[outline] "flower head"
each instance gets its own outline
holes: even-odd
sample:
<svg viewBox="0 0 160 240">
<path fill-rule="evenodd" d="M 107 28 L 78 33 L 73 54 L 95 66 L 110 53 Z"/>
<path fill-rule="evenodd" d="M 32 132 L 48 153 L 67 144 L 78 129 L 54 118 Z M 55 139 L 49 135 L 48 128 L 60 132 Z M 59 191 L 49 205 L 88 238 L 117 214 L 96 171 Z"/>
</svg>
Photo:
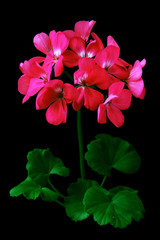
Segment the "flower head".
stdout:
<svg viewBox="0 0 160 240">
<path fill-rule="evenodd" d="M 94 85 L 101 89 L 107 89 L 108 86 L 107 75 L 106 71 L 98 66 L 93 59 L 87 58 L 81 58 L 79 62 L 79 70 L 77 70 L 74 74 L 74 83 L 78 85 L 77 92 L 75 99 L 73 102 L 73 106 L 74 110 L 78 111 L 82 106 L 84 101 L 84 106 L 88 109 L 92 110 L 92 111 L 96 110 L 99 104 L 104 101 L 104 97 L 103 94 L 96 90 L 91 87 L 94 86 Z"/>
<path fill-rule="evenodd" d="M 20 63 L 20 68 L 23 74 L 19 79 L 18 82 L 18 91 L 25 96 L 23 99 L 23 103 L 27 101 L 30 97 L 34 95 L 45 86 L 46 83 L 50 80 L 48 74 L 44 69 L 39 63 L 43 61 L 45 59 L 41 57 L 36 57 L 31 59 L 28 61 L 23 62 L 25 63 Z"/>
<path fill-rule="evenodd" d="M 128 109 L 131 103 L 131 96 L 132 98 L 131 92 L 127 89 L 123 89 L 125 84 L 126 83 L 120 82 L 115 82 L 117 83 L 113 83 L 109 88 L 109 93 L 108 97 L 105 101 L 105 102 L 99 105 L 98 110 L 98 123 L 106 123 L 107 121 L 107 116 L 113 124 L 117 127 L 119 127 L 123 125 L 124 121 L 124 117 L 121 111 L 119 110 L 123 110 Z"/>
<path fill-rule="evenodd" d="M 49 123 L 54 125 L 58 125 L 61 123 L 65 123 L 67 119 L 67 103 L 71 103 L 73 101 L 75 94 L 75 88 L 71 84 L 65 83 L 65 84 L 60 80 L 56 79 L 54 80 L 50 80 L 50 82 L 48 82 L 43 90 L 41 90 L 37 96 L 36 101 L 36 110 L 45 109 L 48 107 L 46 114 L 46 118 Z"/>
</svg>

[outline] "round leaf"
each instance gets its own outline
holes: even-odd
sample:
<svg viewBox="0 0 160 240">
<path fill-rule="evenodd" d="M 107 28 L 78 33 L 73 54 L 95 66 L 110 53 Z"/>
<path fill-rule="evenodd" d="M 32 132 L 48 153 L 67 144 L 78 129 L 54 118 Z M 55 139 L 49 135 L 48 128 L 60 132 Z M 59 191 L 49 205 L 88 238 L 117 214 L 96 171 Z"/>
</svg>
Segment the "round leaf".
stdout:
<svg viewBox="0 0 160 240">
<path fill-rule="evenodd" d="M 88 218 L 89 214 L 84 210 L 83 199 L 84 195 L 88 188 L 98 185 L 98 183 L 94 181 L 90 180 L 78 179 L 79 180 L 75 183 L 71 183 L 67 191 L 68 191 L 68 197 L 65 198 L 65 204 L 67 216 L 71 218 L 74 221 L 80 221 L 85 219 Z"/>
<path fill-rule="evenodd" d="M 94 220 L 100 225 L 105 225 L 109 223 L 115 227 L 124 228 L 130 224 L 131 224 L 132 220 L 133 219 L 139 222 L 141 218 L 143 218 L 144 207 L 142 202 L 140 198 L 138 196 L 136 191 L 132 189 L 121 187 L 119 189 L 121 189 L 119 192 L 117 188 L 109 191 L 108 191 L 101 187 L 93 187 L 89 189 L 88 189 L 84 197 L 83 203 L 84 203 L 85 208 L 86 212 L 93 215 Z"/>
<path fill-rule="evenodd" d="M 49 176 L 52 174 L 56 174 L 62 176 L 68 176 L 69 174 L 69 169 L 64 166 L 63 162 L 59 158 L 55 158 L 49 149 L 41 149 L 35 148 L 34 150 L 29 152 L 27 156 L 28 162 L 26 167 L 28 171 L 28 174 L 34 181 L 42 186 L 44 186 L 47 184 Z"/>
<path fill-rule="evenodd" d="M 111 175 L 111 169 L 113 168 L 118 170 L 124 173 L 131 174 L 137 172 L 140 166 L 141 162 L 140 156 L 139 155 L 136 151 L 133 145 L 126 141 L 118 137 L 113 137 L 107 134 L 100 134 L 96 136 L 96 139 L 90 142 L 87 147 L 88 150 L 85 155 L 85 159 L 86 159 L 89 166 L 95 171 L 102 175 L 109 176 Z"/>
</svg>

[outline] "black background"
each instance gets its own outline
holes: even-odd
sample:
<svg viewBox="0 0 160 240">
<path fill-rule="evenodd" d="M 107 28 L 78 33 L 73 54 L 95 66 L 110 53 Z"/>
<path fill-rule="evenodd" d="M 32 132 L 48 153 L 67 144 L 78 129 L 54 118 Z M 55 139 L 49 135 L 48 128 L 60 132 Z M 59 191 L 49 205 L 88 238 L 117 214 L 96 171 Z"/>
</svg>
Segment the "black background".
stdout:
<svg viewBox="0 0 160 240">
<path fill-rule="evenodd" d="M 5 58 L 3 71 L 5 75 L 4 88 L 0 91 L 6 95 L 2 100 L 2 105 L 6 107 L 2 113 L 4 123 L 2 129 L 4 154 L 3 161 L 6 166 L 2 168 L 3 182 L 8 184 L 5 190 L 5 206 L 4 224 L 8 227 L 7 234 L 18 237 L 27 236 L 37 237 L 44 235 L 46 239 L 65 236 L 74 238 L 91 236 L 90 238 L 96 236 L 100 239 L 106 237 L 123 237 L 151 235 L 155 237 L 158 209 L 156 205 L 158 194 L 158 158 L 156 154 L 156 145 L 159 128 L 158 127 L 158 96 L 155 91 L 158 90 L 159 72 L 156 67 L 156 56 L 158 56 L 158 17 L 156 11 L 157 7 L 155 3 L 144 2 L 125 2 L 121 3 L 113 2 L 72 2 L 54 2 L 46 1 L 37 3 L 33 3 L 10 4 L 10 12 L 7 5 L 4 9 L 6 14 L 3 20 L 5 26 L 4 51 Z M 131 175 L 125 175 L 115 171 L 112 172 L 112 177 L 107 179 L 104 187 L 109 188 L 118 185 L 125 185 L 137 189 L 146 209 L 145 218 L 138 223 L 134 222 L 124 230 L 115 229 L 109 225 L 101 227 L 96 224 L 91 217 L 81 222 L 74 223 L 67 217 L 63 208 L 57 204 L 44 202 L 40 200 L 28 201 L 22 197 L 14 198 L 9 197 L 9 190 L 23 180 L 27 175 L 25 167 L 27 162 L 26 157 L 27 153 L 35 148 L 50 148 L 54 155 L 61 158 L 66 166 L 70 168 L 71 173 L 69 178 L 54 177 L 55 185 L 65 194 L 69 183 L 77 180 L 80 175 L 79 170 L 79 161 L 76 122 L 76 114 L 73 110 L 71 104 L 68 107 L 68 116 L 67 123 L 57 126 L 50 125 L 45 118 L 45 110 L 35 111 L 35 97 L 22 105 L 22 95 L 17 92 L 17 81 L 20 76 L 19 63 L 36 56 L 44 56 L 33 46 L 33 38 L 37 33 L 44 32 L 48 34 L 51 30 L 61 31 L 73 29 L 75 22 L 81 20 L 96 20 L 93 30 L 102 40 L 105 46 L 108 35 L 112 35 L 121 48 L 121 58 L 132 64 L 137 60 L 146 59 L 147 63 L 143 72 L 143 77 L 147 91 L 145 100 L 133 98 L 131 108 L 123 112 L 125 117 L 125 124 L 119 129 L 109 122 L 105 125 L 97 125 L 97 112 L 91 112 L 83 108 L 82 114 L 84 142 L 85 146 L 99 133 L 106 133 L 126 139 L 135 146 L 142 159 L 142 165 L 138 173 Z M 86 166 L 88 178 L 103 180 L 97 174 L 93 172 Z"/>
</svg>

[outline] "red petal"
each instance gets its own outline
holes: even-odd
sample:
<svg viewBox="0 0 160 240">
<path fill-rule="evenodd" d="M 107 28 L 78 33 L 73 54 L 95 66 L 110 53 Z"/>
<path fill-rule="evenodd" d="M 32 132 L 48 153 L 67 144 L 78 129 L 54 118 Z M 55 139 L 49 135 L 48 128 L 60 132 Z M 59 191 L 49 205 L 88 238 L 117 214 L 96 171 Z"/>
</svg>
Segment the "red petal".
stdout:
<svg viewBox="0 0 160 240">
<path fill-rule="evenodd" d="M 123 89 L 117 98 L 115 98 L 112 100 L 112 104 L 118 108 L 122 110 L 128 109 L 130 107 L 131 103 L 132 96 L 131 92 L 127 89 Z"/>
<path fill-rule="evenodd" d="M 95 41 L 96 39 L 96 41 L 98 44 L 100 48 L 100 50 L 104 49 L 104 46 L 101 40 L 97 35 L 97 33 L 96 35 L 93 31 L 91 34 L 91 36 L 92 36 Z"/>
<path fill-rule="evenodd" d="M 91 41 L 88 45 L 86 49 L 86 56 L 89 57 L 94 57 L 98 52 L 104 48 L 103 44 L 101 40 L 95 33 L 91 33 L 91 34 L 94 39 L 94 41 Z"/>
<path fill-rule="evenodd" d="M 76 36 L 74 35 L 76 35 L 74 31 L 70 30 L 67 30 L 63 31 L 64 34 L 67 38 L 69 42 L 71 38 L 74 37 Z"/>
<path fill-rule="evenodd" d="M 70 40 L 70 44 L 69 45 L 72 50 L 76 53 L 77 53 L 79 57 L 85 57 L 85 43 L 83 39 L 79 37 L 74 37 Z"/>
<path fill-rule="evenodd" d="M 86 87 L 84 90 L 84 106 L 88 109 L 92 111 L 96 110 L 98 107 L 100 103 L 104 102 L 104 97 L 102 93 L 98 92 L 98 91 L 93 89 L 89 87 Z"/>
<path fill-rule="evenodd" d="M 128 79 L 129 75 L 129 72 L 127 68 L 120 66 L 116 64 L 113 65 L 113 66 L 108 69 L 108 73 L 112 74 L 113 75 L 118 78 L 123 80 L 124 78 L 124 80 Z"/>
<path fill-rule="evenodd" d="M 95 60 L 98 64 L 99 65 L 103 68 L 106 68 L 107 69 L 113 66 L 113 65 L 116 61 L 118 58 L 120 53 L 120 49 L 114 46 L 109 46 L 107 47 L 102 51 L 97 54 Z"/>
<path fill-rule="evenodd" d="M 58 125 L 62 123 L 66 123 L 67 115 L 67 104 L 65 100 L 58 100 L 56 101 L 52 104 L 50 106 L 47 110 L 46 114 L 46 118 L 49 123 L 54 125 Z"/>
<path fill-rule="evenodd" d="M 75 99 L 76 89 L 73 85 L 66 83 L 65 82 L 63 89 L 63 96 L 68 104 L 69 103 L 70 103 Z"/>
<path fill-rule="evenodd" d="M 55 77 L 56 77 L 60 76 L 63 72 L 63 64 L 62 59 L 63 61 L 63 56 L 60 56 L 54 67 L 54 69 Z"/>
<path fill-rule="evenodd" d="M 34 44 L 37 49 L 42 52 L 46 54 L 51 50 L 51 43 L 50 39 L 47 34 L 46 34 L 42 32 L 42 33 L 37 34 L 34 38 L 33 41 Z"/>
<path fill-rule="evenodd" d="M 94 59 L 90 58 L 82 58 L 80 59 L 79 60 L 79 69 L 83 71 L 90 72 L 94 70 L 92 69 L 94 69 L 96 65 Z"/>
<path fill-rule="evenodd" d="M 97 118 L 98 122 L 98 123 L 103 124 L 107 122 L 107 116 L 105 103 L 104 105 L 103 103 L 99 105 L 98 110 L 98 120 Z"/>
<path fill-rule="evenodd" d="M 59 92 L 62 91 L 64 83 L 60 80 L 50 80 L 45 86 L 38 94 L 36 100 L 36 109 L 38 110 L 40 109 L 44 109 L 48 107 L 48 106 L 59 98 Z"/>
<path fill-rule="evenodd" d="M 44 80 L 36 78 L 32 78 L 30 81 L 30 83 L 27 93 L 28 96 L 30 97 L 34 95 L 41 89 L 45 86 L 44 81 Z"/>
<path fill-rule="evenodd" d="M 74 28 L 77 35 L 78 36 L 85 40 L 86 41 L 88 41 L 89 36 L 93 27 L 96 22 L 97 21 L 95 21 L 91 20 L 93 21 L 88 22 L 90 21 L 80 21 L 76 23 Z"/>
<path fill-rule="evenodd" d="M 18 81 L 18 90 L 21 94 L 26 95 L 29 87 L 30 81 L 31 78 L 28 76 L 24 74 L 24 75 L 21 76 Z"/>
<path fill-rule="evenodd" d="M 70 50 L 66 50 L 63 54 L 63 64 L 68 67 L 71 68 L 78 65 L 79 59 L 80 57 L 74 52 Z"/>
<path fill-rule="evenodd" d="M 110 121 L 117 127 L 121 127 L 124 123 L 124 117 L 122 113 L 118 108 L 111 104 L 110 104 L 108 105 L 107 106 L 107 115 Z"/>
<path fill-rule="evenodd" d="M 57 57 L 59 57 L 67 48 L 69 44 L 69 42 L 65 35 L 61 32 L 56 32 L 58 33 L 54 34 L 53 35 L 51 38 L 53 50 L 54 55 Z"/>
<path fill-rule="evenodd" d="M 77 89 L 77 90 L 75 94 L 75 98 L 72 105 L 74 110 L 77 111 L 79 111 L 83 104 L 84 94 L 84 88 L 80 87 L 78 88 Z"/>
<path fill-rule="evenodd" d="M 112 84 L 109 88 L 109 95 L 113 94 L 111 95 L 117 95 L 118 96 L 121 92 L 124 87 L 125 83 L 120 81 L 118 82 L 116 82 Z"/>
</svg>

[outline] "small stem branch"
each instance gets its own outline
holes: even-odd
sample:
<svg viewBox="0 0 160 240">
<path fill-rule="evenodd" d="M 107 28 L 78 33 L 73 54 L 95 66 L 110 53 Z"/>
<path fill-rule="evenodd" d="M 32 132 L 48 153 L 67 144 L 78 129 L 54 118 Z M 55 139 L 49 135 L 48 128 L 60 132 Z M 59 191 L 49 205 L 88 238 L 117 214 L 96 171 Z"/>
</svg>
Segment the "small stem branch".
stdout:
<svg viewBox="0 0 160 240">
<path fill-rule="evenodd" d="M 104 176 L 104 177 L 100 186 L 103 187 L 104 184 L 106 180 L 107 176 Z"/>
<path fill-rule="evenodd" d="M 61 202 L 58 200 L 54 201 L 63 207 L 65 207 L 65 205 Z"/>
<path fill-rule="evenodd" d="M 60 191 L 55 188 L 51 182 L 49 178 L 48 182 L 50 186 L 55 192 L 59 194 L 60 197 L 65 198 L 65 196 L 61 193 L 60 192 Z"/>
<path fill-rule="evenodd" d="M 81 176 L 84 180 L 85 178 L 85 174 L 84 159 L 83 144 L 82 128 L 81 119 L 81 111 L 80 109 L 77 113 L 77 133 L 78 135 L 79 149 L 80 165 L 80 170 Z"/>
</svg>

